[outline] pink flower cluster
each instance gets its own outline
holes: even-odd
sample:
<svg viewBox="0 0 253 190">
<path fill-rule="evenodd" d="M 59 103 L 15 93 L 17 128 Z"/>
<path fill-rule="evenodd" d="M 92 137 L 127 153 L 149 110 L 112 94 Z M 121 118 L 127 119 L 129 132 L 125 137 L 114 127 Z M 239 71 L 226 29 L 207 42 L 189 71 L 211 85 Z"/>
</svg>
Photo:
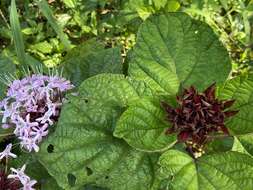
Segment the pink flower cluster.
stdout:
<svg viewBox="0 0 253 190">
<path fill-rule="evenodd" d="M 67 80 L 61 77 L 55 76 L 48 76 L 37 74 L 22 79 L 13 81 L 9 86 L 7 93 L 7 97 L 0 102 L 0 112 L 2 115 L 2 128 L 7 128 L 14 127 L 14 133 L 20 140 L 21 147 L 23 147 L 30 152 L 34 150 L 34 151 L 38 152 L 39 148 L 38 144 L 42 141 L 43 137 L 47 136 L 48 132 L 48 127 L 53 125 L 57 121 L 63 101 L 63 94 L 67 91 L 73 88 L 73 85 Z"/>
</svg>

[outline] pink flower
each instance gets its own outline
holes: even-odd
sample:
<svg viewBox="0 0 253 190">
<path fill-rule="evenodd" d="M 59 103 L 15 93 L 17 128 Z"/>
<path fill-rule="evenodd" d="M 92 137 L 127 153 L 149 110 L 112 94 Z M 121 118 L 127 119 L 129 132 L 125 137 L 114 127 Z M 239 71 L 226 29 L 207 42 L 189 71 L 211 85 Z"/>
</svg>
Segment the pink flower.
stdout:
<svg viewBox="0 0 253 190">
<path fill-rule="evenodd" d="M 38 182 L 35 180 L 31 180 L 27 182 L 28 183 L 23 184 L 23 189 L 21 190 L 36 190 L 36 189 L 32 187 Z"/>
<path fill-rule="evenodd" d="M 18 138 L 22 141 L 20 143 L 21 147 L 23 147 L 29 151 L 30 152 L 32 152 L 34 150 L 36 152 L 40 151 L 39 150 L 39 146 L 37 144 L 37 139 L 30 137 L 20 137 Z"/>
<path fill-rule="evenodd" d="M 10 157 L 14 158 L 18 158 L 17 157 L 15 154 L 11 153 L 12 144 L 11 143 L 7 145 L 4 151 L 0 153 L 0 160 L 1 160 L 5 157 L 6 158 Z"/>
<path fill-rule="evenodd" d="M 19 169 L 11 168 L 12 174 L 8 175 L 8 178 L 13 178 L 11 179 L 19 180 L 23 186 L 24 187 L 20 189 L 23 190 L 36 190 L 32 187 L 38 182 L 35 180 L 31 180 L 30 177 L 25 174 L 26 165 L 23 165 L 22 168 Z"/>
<path fill-rule="evenodd" d="M 38 141 L 36 142 L 41 142 L 42 138 L 48 135 L 48 124 L 44 124 L 43 126 L 39 128 L 37 127 L 33 127 L 32 130 L 31 135 L 35 136 L 33 137 Z"/>
<path fill-rule="evenodd" d="M 45 115 L 41 117 L 36 119 L 36 121 L 42 123 L 42 124 L 49 123 L 49 125 L 53 125 L 53 120 L 52 122 L 51 117 L 53 114 L 52 110 L 49 110 L 44 114 Z"/>
<path fill-rule="evenodd" d="M 30 177 L 27 176 L 24 172 L 26 168 L 26 165 L 24 165 L 19 169 L 11 168 L 12 174 L 8 175 L 8 178 L 11 178 L 19 180 L 22 184 L 25 184 L 30 181 Z"/>
</svg>

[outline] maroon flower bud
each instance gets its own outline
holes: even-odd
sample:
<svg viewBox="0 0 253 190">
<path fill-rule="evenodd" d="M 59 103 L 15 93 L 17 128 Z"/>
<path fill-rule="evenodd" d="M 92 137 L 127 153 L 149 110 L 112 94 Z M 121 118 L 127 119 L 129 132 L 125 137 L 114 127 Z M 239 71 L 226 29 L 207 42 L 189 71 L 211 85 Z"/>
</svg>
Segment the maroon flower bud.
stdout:
<svg viewBox="0 0 253 190">
<path fill-rule="evenodd" d="M 209 141 L 209 137 L 216 133 L 221 133 L 229 136 L 229 132 L 224 123 L 226 118 L 231 117 L 238 113 L 238 111 L 232 111 L 227 109 L 232 106 L 235 101 L 231 100 L 226 101 L 218 100 L 215 95 L 215 83 L 210 86 L 202 93 L 198 93 L 196 89 L 192 86 L 188 89 L 184 90 L 182 95 L 177 97 L 178 107 L 174 108 L 163 101 L 161 104 L 167 113 L 167 118 L 170 123 L 172 123 L 172 127 L 167 130 L 165 134 L 178 133 L 178 142 L 185 142 L 187 149 L 193 144 L 198 148 L 202 149 L 205 144 Z"/>
<path fill-rule="evenodd" d="M 17 190 L 21 188 L 21 185 L 19 180 L 11 179 L 9 179 L 7 178 L 7 174 L 4 172 L 6 171 L 0 170 L 0 189 L 3 190 Z"/>
</svg>

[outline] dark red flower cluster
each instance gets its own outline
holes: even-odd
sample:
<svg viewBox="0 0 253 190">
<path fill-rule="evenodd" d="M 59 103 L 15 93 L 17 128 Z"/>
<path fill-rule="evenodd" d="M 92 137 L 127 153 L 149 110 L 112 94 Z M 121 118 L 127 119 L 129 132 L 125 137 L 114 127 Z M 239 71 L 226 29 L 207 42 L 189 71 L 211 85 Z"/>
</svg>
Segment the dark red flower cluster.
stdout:
<svg viewBox="0 0 253 190">
<path fill-rule="evenodd" d="M 167 134 L 176 133 L 178 134 L 178 141 L 197 145 L 201 148 L 207 143 L 208 137 L 214 133 L 222 133 L 227 135 L 229 134 L 228 130 L 225 126 L 224 122 L 226 118 L 230 117 L 235 115 L 238 111 L 232 111 L 226 110 L 234 104 L 234 100 L 222 101 L 217 99 L 215 95 L 215 83 L 209 87 L 202 93 L 198 93 L 196 89 L 193 86 L 188 89 L 185 89 L 182 95 L 177 97 L 177 101 L 179 105 L 176 109 L 166 103 L 162 101 L 162 105 L 168 114 L 167 119 L 172 123 L 172 127 L 166 131 Z"/>
<path fill-rule="evenodd" d="M 19 181 L 20 180 L 10 179 L 7 178 L 7 174 L 4 172 L 6 171 L 0 170 L 0 190 L 17 190 L 21 188 L 21 185 Z"/>
</svg>

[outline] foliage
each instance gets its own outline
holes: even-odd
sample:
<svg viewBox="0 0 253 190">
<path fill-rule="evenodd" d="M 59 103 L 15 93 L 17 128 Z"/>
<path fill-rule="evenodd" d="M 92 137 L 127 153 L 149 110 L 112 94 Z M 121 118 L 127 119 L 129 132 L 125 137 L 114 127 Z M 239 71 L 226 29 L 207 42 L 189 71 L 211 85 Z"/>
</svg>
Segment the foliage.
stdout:
<svg viewBox="0 0 253 190">
<path fill-rule="evenodd" d="M 0 2 L 0 42 L 2 51 L 0 55 L 0 75 L 2 80 L 8 83 L 15 78 L 25 77 L 29 73 L 36 73 L 39 69 L 43 74 L 52 75 L 52 69 L 70 80 L 76 87 L 72 92 L 66 95 L 59 119 L 47 138 L 43 142 L 38 153 L 28 154 L 15 147 L 14 152 L 19 155 L 18 159 L 2 164 L 17 167 L 27 163 L 27 171 L 30 176 L 38 181 L 36 189 L 58 190 L 62 189 L 85 190 L 143 190 L 188 189 L 192 190 L 215 189 L 223 190 L 232 189 L 251 189 L 253 185 L 253 159 L 252 128 L 253 116 L 250 111 L 252 106 L 253 78 L 251 73 L 252 51 L 252 32 L 250 27 L 252 22 L 252 1 L 176 0 L 53 0 L 17 1 L 13 0 Z M 180 141 L 178 132 L 165 133 L 174 127 L 172 121 L 166 120 L 168 113 L 161 104 L 163 102 L 176 112 L 180 105 L 180 95 L 185 94 L 183 89 L 196 88 L 200 97 L 204 90 L 215 83 L 216 89 L 215 100 L 211 103 L 224 102 L 234 102 L 230 109 L 239 111 L 234 117 L 219 119 L 226 122 L 223 127 L 227 133 L 222 133 L 218 130 L 214 133 L 210 133 L 203 147 L 197 147 L 190 138 L 185 142 Z M 0 130 L 0 142 L 3 146 L 11 142 L 17 142 L 12 133 L 12 129 Z M 0 99 L 6 95 L 7 86 L 0 83 Z M 188 115 L 194 106 L 185 108 Z M 208 101 L 203 109 L 210 106 Z M 197 101 L 195 95 L 191 101 Z M 193 133 L 198 129 L 194 126 Z M 192 148 L 189 152 L 189 143 Z"/>
<path fill-rule="evenodd" d="M 126 78 L 122 75 L 108 74 L 103 74 L 92 77 L 84 81 L 78 89 L 78 97 L 69 96 L 69 103 L 65 105 L 56 131 L 42 146 L 42 150 L 38 155 L 40 161 L 57 181 L 60 186 L 65 189 L 80 189 L 87 184 L 92 184 L 111 189 L 158 189 L 163 186 L 172 186 L 174 190 L 189 187 L 193 189 L 215 188 L 222 189 L 243 187 L 248 190 L 251 186 L 252 173 L 251 158 L 248 154 L 234 152 L 230 149 L 220 153 L 208 152 L 213 144 L 206 144 L 206 155 L 199 157 L 193 157 L 185 150 L 185 146 L 176 140 L 176 136 L 172 134 L 166 135 L 165 131 L 171 126 L 165 119 L 165 113 L 160 104 L 161 99 L 173 103 L 173 98 L 180 88 L 195 85 L 200 91 L 207 87 L 215 81 L 221 84 L 226 80 L 230 69 L 226 52 L 208 26 L 192 19 L 183 13 L 171 13 L 151 17 L 144 22 L 138 32 L 137 41 L 131 56 L 129 72 L 130 78 Z M 235 99 L 237 103 L 233 108 L 241 111 L 233 119 L 227 119 L 226 125 L 229 129 L 229 133 L 232 137 L 243 134 L 247 135 L 253 131 L 249 125 L 251 116 L 245 114 L 243 108 L 239 105 L 245 105 L 244 100 L 250 103 L 251 86 L 250 77 L 245 80 L 245 84 L 239 80 L 238 86 L 232 85 L 239 94 L 235 96 L 227 96 L 226 88 L 233 92 L 229 85 L 234 82 L 229 80 L 224 86 L 219 88 L 219 98 L 224 99 Z M 198 69 L 198 65 L 207 69 L 211 62 L 207 61 L 207 56 L 214 57 L 221 57 L 218 65 L 202 72 L 187 71 L 192 75 L 179 71 L 186 63 L 180 53 L 188 51 L 198 47 L 202 48 L 196 50 L 198 56 L 203 58 L 192 59 L 193 51 L 189 54 L 184 54 L 195 65 L 194 69 Z M 176 47 L 171 49 L 177 52 L 170 52 L 170 47 L 165 44 L 172 44 Z M 238 128 L 238 122 L 243 123 L 245 130 Z M 157 44 L 152 43 L 148 45 L 151 35 Z M 182 39 L 191 39 L 189 44 L 181 42 Z M 168 31 L 168 25 L 179 30 Z M 249 146 L 244 142 L 240 142 L 240 136 L 237 137 L 242 146 Z M 204 35 L 208 34 L 209 38 L 202 41 Z M 173 35 L 165 37 L 164 32 L 168 34 L 172 33 Z M 175 80 L 167 80 L 168 78 L 175 76 Z M 223 164 L 224 169 L 216 169 Z M 243 176 L 237 180 L 236 175 Z M 216 172 L 221 172 L 213 178 Z M 211 79 L 214 72 L 216 77 Z M 206 82 L 199 82 L 199 78 Z M 243 87 L 248 84 L 247 90 Z M 180 182 L 183 177 L 184 183 Z M 156 159 L 161 155 L 159 161 Z M 184 25 L 179 24 L 184 21 Z M 179 44 L 184 44 L 183 48 Z M 224 138 L 229 138 L 220 134 Z M 221 139 L 219 143 L 224 143 Z M 166 178 L 167 183 L 163 183 Z M 217 184 L 214 188 L 212 184 Z M 187 38 L 183 36 L 187 34 Z"/>
<path fill-rule="evenodd" d="M 230 54 L 231 59 L 232 58 L 234 70 L 234 73 L 245 73 L 245 69 L 246 70 L 250 69 L 248 67 L 252 65 L 252 36 L 253 38 L 251 26 L 253 22 L 252 1 L 246 0 L 230 0 L 226 1 L 222 0 L 217 1 L 215 0 L 204 0 L 206 1 L 193 0 L 192 3 L 184 7 L 184 11 L 190 14 L 194 17 L 206 21 L 214 30 L 218 34 L 221 41 L 225 46 Z"/>
</svg>

